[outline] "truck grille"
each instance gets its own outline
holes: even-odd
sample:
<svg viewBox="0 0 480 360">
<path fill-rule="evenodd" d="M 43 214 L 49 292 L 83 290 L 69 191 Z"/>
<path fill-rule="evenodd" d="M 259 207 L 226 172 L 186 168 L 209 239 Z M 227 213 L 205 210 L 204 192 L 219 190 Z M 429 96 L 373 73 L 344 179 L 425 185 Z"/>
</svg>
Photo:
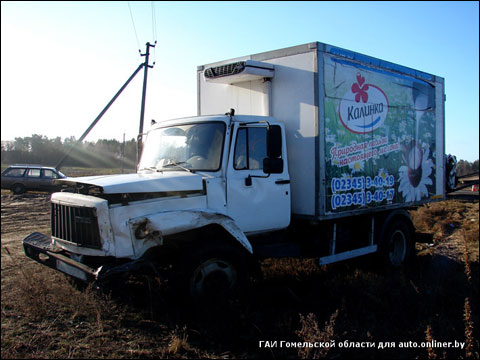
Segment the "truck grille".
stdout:
<svg viewBox="0 0 480 360">
<path fill-rule="evenodd" d="M 239 73 L 243 71 L 245 67 L 245 61 L 240 61 L 242 62 L 238 62 L 225 65 L 216 67 L 207 68 L 204 73 L 205 78 L 214 78 L 224 76 L 233 75 Z"/>
<path fill-rule="evenodd" d="M 76 207 L 51 203 L 51 228 L 52 236 L 75 244 L 79 246 L 97 249 L 101 249 L 101 242 L 98 224 L 98 220 L 94 208 Z"/>
</svg>

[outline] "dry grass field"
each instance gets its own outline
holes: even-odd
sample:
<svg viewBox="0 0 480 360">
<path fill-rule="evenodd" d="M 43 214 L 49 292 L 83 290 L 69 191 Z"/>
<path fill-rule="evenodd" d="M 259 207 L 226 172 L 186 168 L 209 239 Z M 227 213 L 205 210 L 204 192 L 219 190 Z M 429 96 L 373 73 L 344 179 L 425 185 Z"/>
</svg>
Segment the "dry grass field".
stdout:
<svg viewBox="0 0 480 360">
<path fill-rule="evenodd" d="M 417 256 L 410 266 L 399 270 L 386 270 L 375 264 L 373 256 L 321 267 L 312 260 L 288 259 L 262 261 L 263 278 L 254 281 L 242 298 L 218 307 L 188 306 L 164 289 L 158 279 L 145 276 L 132 276 L 105 292 L 89 288 L 80 292 L 64 276 L 25 257 L 21 243 L 23 238 L 35 230 L 50 234 L 48 194 L 30 193 L 19 197 L 2 190 L 1 214 L 1 358 L 8 358 L 291 358 L 389 358 L 393 359 L 432 358 L 479 358 L 479 309 L 478 305 L 479 263 L 479 203 L 453 200 L 426 205 L 411 213 L 418 231 L 434 235 L 430 243 L 417 243 Z M 299 342 L 336 344 L 332 347 L 310 348 L 292 346 Z M 463 348 L 438 347 L 439 342 L 466 343 Z M 421 347 L 427 341 L 435 345 Z M 346 342 L 353 347 L 342 347 Z"/>
</svg>

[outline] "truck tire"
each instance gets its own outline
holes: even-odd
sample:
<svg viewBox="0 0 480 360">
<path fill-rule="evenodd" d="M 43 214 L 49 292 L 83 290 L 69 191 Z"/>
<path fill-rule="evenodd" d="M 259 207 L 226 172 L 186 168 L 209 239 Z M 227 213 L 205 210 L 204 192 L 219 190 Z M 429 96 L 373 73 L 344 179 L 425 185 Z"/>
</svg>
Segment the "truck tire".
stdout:
<svg viewBox="0 0 480 360">
<path fill-rule="evenodd" d="M 381 242 L 379 251 L 383 261 L 387 266 L 394 267 L 398 267 L 406 263 L 411 258 L 414 247 L 413 238 L 410 228 L 404 219 L 396 218 L 390 223 Z"/>
<path fill-rule="evenodd" d="M 21 184 L 14 184 L 11 189 L 12 193 L 16 195 L 23 194 L 25 191 L 25 187 Z"/>
<path fill-rule="evenodd" d="M 236 294 L 247 285 L 248 279 L 248 264 L 246 256 L 242 250 L 231 245 L 214 242 L 212 243 L 202 244 L 190 254 L 186 254 L 178 265 L 175 278 L 176 286 L 191 299 L 197 301 L 222 301 Z"/>
</svg>

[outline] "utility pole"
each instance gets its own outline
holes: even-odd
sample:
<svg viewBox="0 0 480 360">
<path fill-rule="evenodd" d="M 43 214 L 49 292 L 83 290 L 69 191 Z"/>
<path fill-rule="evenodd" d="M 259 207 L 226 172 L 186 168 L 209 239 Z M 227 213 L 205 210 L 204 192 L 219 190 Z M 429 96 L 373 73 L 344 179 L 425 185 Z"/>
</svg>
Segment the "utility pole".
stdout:
<svg viewBox="0 0 480 360">
<path fill-rule="evenodd" d="M 148 68 L 153 68 L 153 66 L 148 65 L 149 57 L 149 47 L 156 47 L 148 42 L 146 44 L 146 53 L 140 55 L 146 57 L 145 62 L 139 65 L 138 67 L 130 77 L 124 84 L 100 113 L 97 117 L 88 128 L 82 135 L 79 140 L 77 140 L 61 159 L 56 166 L 57 170 L 59 170 L 63 163 L 75 146 L 79 145 L 101 118 L 127 86 L 140 70 L 144 66 L 144 78 L 141 107 L 140 126 L 138 139 L 137 154 L 137 164 L 141 151 L 141 144 L 143 129 L 144 112 L 145 104 L 146 91 Z"/>
<path fill-rule="evenodd" d="M 100 113 L 78 140 L 68 149 L 66 153 L 57 164 L 55 167 L 59 171 L 63 163 L 73 149 L 75 147 L 79 145 L 98 122 L 103 116 L 110 107 L 131 81 L 141 69 L 145 65 L 141 63 L 134 72 L 110 101 Z"/>
<path fill-rule="evenodd" d="M 137 140 L 138 140 L 138 145 L 137 143 L 138 148 L 137 155 L 138 153 L 137 163 L 138 165 L 139 158 L 141 154 L 142 148 L 143 127 L 144 121 L 145 106 L 146 96 L 147 80 L 148 68 L 153 68 L 153 64 L 151 67 L 149 64 L 150 47 L 155 47 L 155 45 L 151 45 L 148 41 L 146 44 L 146 50 L 145 54 L 141 54 L 141 56 L 145 56 L 144 69 L 144 78 L 142 95 L 141 110 L 140 118 L 139 133 Z"/>
<path fill-rule="evenodd" d="M 123 141 L 121 153 L 121 159 L 122 175 L 124 172 L 124 166 L 125 150 L 125 131 L 123 134 Z"/>
</svg>

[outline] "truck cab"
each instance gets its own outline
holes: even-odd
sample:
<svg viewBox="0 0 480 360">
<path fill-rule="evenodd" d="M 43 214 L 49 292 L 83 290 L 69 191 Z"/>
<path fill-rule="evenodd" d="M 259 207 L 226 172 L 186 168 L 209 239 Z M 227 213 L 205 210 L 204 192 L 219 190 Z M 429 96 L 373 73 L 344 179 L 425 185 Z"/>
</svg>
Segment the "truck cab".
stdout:
<svg viewBox="0 0 480 360">
<path fill-rule="evenodd" d="M 171 120 L 154 126 L 147 134 L 136 174 L 68 178 L 63 181 L 65 191 L 52 194 L 52 239 L 40 233 L 33 233 L 23 242 L 26 254 L 38 261 L 83 281 L 100 280 L 120 272 L 128 271 L 156 263 L 159 259 L 176 258 L 177 267 L 184 269 L 196 264 L 189 272 L 186 279 L 176 279 L 190 295 L 204 296 L 206 291 L 205 279 L 194 281 L 192 274 L 202 272 L 205 278 L 215 277 L 214 293 L 236 287 L 237 282 L 245 282 L 246 267 L 245 260 L 252 258 L 253 250 L 249 237 L 286 229 L 290 223 L 290 187 L 284 125 L 271 117 L 234 115 L 232 110 L 228 115 L 203 116 Z M 238 267 L 244 267 L 241 277 Z"/>
<path fill-rule="evenodd" d="M 287 154 L 283 126 L 270 117 L 252 116 L 233 116 L 223 115 L 181 119 L 159 124 L 148 133 L 138 170 L 139 174 L 157 173 L 182 172 L 194 174 L 203 180 L 206 199 L 206 209 L 230 217 L 246 235 L 285 228 L 290 224 L 290 196 Z"/>
</svg>

